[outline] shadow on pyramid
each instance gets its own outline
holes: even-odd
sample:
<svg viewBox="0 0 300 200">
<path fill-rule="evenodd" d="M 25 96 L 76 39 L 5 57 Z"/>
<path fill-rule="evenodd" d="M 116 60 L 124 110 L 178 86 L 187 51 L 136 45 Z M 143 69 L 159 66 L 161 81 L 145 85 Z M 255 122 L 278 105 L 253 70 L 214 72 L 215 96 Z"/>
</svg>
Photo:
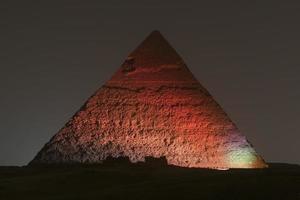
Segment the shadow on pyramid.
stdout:
<svg viewBox="0 0 300 200">
<path fill-rule="evenodd" d="M 182 59 L 158 31 L 154 31 L 131 53 L 111 79 L 104 84 L 66 124 L 42 149 L 30 163 L 31 164 L 82 163 L 101 163 L 108 158 L 128 157 L 131 163 L 142 162 L 148 157 L 159 158 L 164 157 L 169 165 L 185 167 L 224 169 L 233 168 L 263 168 L 267 166 L 261 157 L 257 154 L 252 146 L 213 98 L 200 84 L 189 70 Z"/>
</svg>

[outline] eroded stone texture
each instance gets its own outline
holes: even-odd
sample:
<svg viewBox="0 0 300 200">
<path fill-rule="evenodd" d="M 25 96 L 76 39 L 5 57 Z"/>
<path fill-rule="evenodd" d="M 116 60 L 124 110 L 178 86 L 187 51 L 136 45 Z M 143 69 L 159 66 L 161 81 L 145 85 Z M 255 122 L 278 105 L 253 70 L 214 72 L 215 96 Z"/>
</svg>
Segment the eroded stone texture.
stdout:
<svg viewBox="0 0 300 200">
<path fill-rule="evenodd" d="M 45 163 L 98 163 L 110 157 L 128 157 L 131 162 L 145 161 L 145 157 L 165 157 L 168 164 L 186 167 L 198 167 L 222 169 L 227 168 L 261 168 L 267 166 L 246 139 L 239 131 L 235 125 L 207 91 L 198 82 L 175 51 L 162 36 L 159 32 L 153 31 L 137 49 L 130 54 L 121 67 L 105 85 L 101 87 L 71 119 L 43 148 L 30 164 Z"/>
</svg>

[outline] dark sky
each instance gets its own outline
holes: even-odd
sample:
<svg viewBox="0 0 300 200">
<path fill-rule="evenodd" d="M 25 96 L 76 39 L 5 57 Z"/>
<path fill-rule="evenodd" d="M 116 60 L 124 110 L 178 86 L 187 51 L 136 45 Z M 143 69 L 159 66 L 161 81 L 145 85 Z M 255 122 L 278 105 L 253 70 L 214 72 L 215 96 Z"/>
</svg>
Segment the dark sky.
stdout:
<svg viewBox="0 0 300 200">
<path fill-rule="evenodd" d="M 129 53 L 154 29 L 159 29 L 184 59 L 192 72 L 217 100 L 267 162 L 277 162 L 300 163 L 300 134 L 299 130 L 300 120 L 300 54 L 300 2 L 289 3 L 285 1 L 246 1 L 212 1 L 208 4 L 204 1 L 160 0 L 142 1 L 94 1 L 62 0 L 40 1 L 1 1 L 0 5 L 0 93 L 0 165 L 23 165 L 28 163 L 40 149 L 64 124 L 79 108 L 92 93 L 111 77 Z"/>
</svg>

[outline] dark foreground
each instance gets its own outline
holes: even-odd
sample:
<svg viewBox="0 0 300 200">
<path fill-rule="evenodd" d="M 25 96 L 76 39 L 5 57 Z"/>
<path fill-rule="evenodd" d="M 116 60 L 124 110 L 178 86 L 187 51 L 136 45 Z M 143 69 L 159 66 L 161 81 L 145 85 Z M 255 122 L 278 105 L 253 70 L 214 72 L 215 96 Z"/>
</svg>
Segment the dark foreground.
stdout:
<svg viewBox="0 0 300 200">
<path fill-rule="evenodd" d="M 19 167 L 0 167 L 0 200 L 16 199 L 21 200 L 28 199 L 32 200 L 39 199 L 39 200 L 56 199 L 64 200 L 87 199 L 155 199 L 219 199 L 217 200 L 228 199 L 233 200 L 248 199 L 254 200 L 261 199 L 281 199 L 285 200 L 290 199 L 300 199 L 300 167 L 295 165 L 279 164 L 271 164 L 269 169 L 259 170 L 237 170 L 221 171 L 198 169 L 187 169 L 174 167 L 160 166 L 118 165 L 109 164 L 107 165 L 97 165 L 47 166 Z"/>
</svg>

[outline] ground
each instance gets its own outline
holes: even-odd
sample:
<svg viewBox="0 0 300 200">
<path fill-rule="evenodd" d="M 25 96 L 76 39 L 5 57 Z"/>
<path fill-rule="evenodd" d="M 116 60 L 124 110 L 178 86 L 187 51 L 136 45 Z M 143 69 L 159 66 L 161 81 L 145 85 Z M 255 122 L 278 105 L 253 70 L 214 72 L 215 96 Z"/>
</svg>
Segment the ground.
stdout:
<svg viewBox="0 0 300 200">
<path fill-rule="evenodd" d="M 143 166 L 145 165 L 114 164 L 111 163 L 103 165 L 69 165 L 18 167 L 0 167 L 0 200 L 18 199 L 43 200 L 54 200 L 59 199 L 63 200 L 92 199 L 156 199 L 219 199 L 217 200 L 228 199 L 232 200 L 249 199 L 253 200 L 262 199 L 281 199 L 285 200 L 290 199 L 300 199 L 300 166 L 283 164 L 270 164 L 270 169 L 248 170 L 232 170 L 222 171 L 202 169 L 192 169 L 173 167 L 161 165 Z"/>
</svg>

